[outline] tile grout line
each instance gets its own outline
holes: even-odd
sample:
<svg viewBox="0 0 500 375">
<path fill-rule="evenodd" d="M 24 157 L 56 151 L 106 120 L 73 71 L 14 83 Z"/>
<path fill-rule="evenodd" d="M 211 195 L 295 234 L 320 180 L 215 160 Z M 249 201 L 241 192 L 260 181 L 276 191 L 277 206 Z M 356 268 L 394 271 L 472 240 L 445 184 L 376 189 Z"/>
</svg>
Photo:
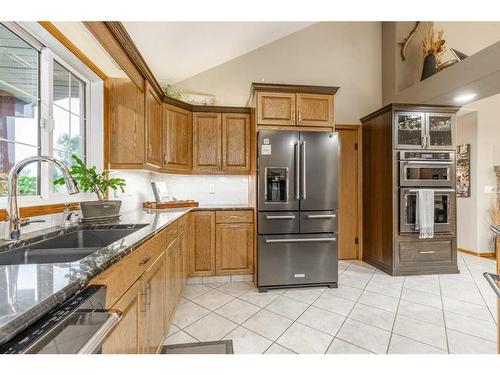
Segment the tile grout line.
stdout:
<svg viewBox="0 0 500 375">
<path fill-rule="evenodd" d="M 390 335 L 389 340 L 387 345 L 386 354 L 389 354 L 390 345 L 392 340 L 392 337 L 394 333 L 394 329 L 398 314 L 402 296 L 404 288 L 404 285 L 406 281 L 406 277 L 404 277 L 399 298 L 398 301 L 397 307 L 395 312 L 394 319 L 392 326 Z"/>
</svg>

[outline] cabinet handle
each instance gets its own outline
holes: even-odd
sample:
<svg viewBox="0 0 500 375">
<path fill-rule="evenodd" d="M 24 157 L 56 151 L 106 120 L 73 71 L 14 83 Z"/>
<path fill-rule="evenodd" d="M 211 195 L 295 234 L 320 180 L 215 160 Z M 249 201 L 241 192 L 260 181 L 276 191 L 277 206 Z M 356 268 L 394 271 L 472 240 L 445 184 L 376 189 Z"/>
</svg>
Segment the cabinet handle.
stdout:
<svg viewBox="0 0 500 375">
<path fill-rule="evenodd" d="M 151 282 L 148 282 L 146 285 L 146 295 L 147 307 L 149 308 L 151 304 Z"/>
<path fill-rule="evenodd" d="M 148 157 L 151 157 L 152 153 L 152 147 L 150 143 L 149 143 L 147 148 L 148 150 Z"/>
<path fill-rule="evenodd" d="M 167 163 L 168 163 L 168 158 L 167 153 L 164 153 L 164 162 Z"/>
<path fill-rule="evenodd" d="M 428 250 L 430 251 L 419 251 L 420 254 L 433 254 L 436 252 L 432 250 Z"/>
<path fill-rule="evenodd" d="M 147 310 L 147 289 L 145 289 L 140 293 L 141 299 L 141 312 L 145 313 Z"/>
<path fill-rule="evenodd" d="M 298 120 L 299 122 L 302 121 L 302 117 L 301 112 L 300 110 L 296 111 L 298 112 Z"/>
<path fill-rule="evenodd" d="M 151 257 L 151 256 L 148 255 L 144 257 L 143 258 L 140 262 L 139 265 L 142 265 L 140 266 L 144 265 L 150 261 Z"/>
</svg>

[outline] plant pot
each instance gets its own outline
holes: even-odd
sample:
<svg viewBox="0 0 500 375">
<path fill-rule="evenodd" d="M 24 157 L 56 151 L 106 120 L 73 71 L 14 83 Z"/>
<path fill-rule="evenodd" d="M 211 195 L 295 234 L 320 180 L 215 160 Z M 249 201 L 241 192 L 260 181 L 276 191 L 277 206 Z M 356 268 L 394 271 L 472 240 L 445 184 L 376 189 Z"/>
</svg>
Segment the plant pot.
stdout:
<svg viewBox="0 0 500 375">
<path fill-rule="evenodd" d="M 429 77 L 433 75 L 437 72 L 437 68 L 436 59 L 434 55 L 432 54 L 428 54 L 425 58 L 424 60 L 422 73 L 421 77 L 421 81 L 422 81 Z"/>
<path fill-rule="evenodd" d="M 118 215 L 121 207 L 122 201 L 118 200 L 109 200 L 105 201 L 88 201 L 80 202 L 81 213 L 83 218 L 86 219 L 94 218 L 109 217 Z"/>
</svg>

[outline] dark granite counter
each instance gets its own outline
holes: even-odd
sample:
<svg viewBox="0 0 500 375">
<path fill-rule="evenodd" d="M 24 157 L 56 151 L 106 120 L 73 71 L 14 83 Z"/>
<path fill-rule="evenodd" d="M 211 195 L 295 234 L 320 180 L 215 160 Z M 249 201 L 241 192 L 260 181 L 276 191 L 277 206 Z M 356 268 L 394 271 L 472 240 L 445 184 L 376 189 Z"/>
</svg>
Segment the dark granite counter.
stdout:
<svg viewBox="0 0 500 375">
<path fill-rule="evenodd" d="M 248 205 L 234 204 L 223 204 L 219 205 L 212 204 L 208 205 L 201 205 L 192 209 L 193 211 L 214 210 L 229 210 L 233 211 L 238 210 L 253 210 L 254 208 Z"/>
<path fill-rule="evenodd" d="M 77 261 L 69 263 L 0 265 L 0 345 L 6 342 L 46 313 L 83 289 L 91 279 L 135 249 L 146 240 L 171 223 L 190 211 L 190 209 L 174 209 L 155 211 L 148 211 L 141 209 L 123 212 L 119 223 L 106 225 L 110 229 L 117 226 L 133 229 L 136 224 L 140 227 L 137 231 Z M 75 230 L 78 226 L 66 230 L 50 229 L 36 232 L 23 236 L 22 240 L 15 243 L 0 243 L 0 252 L 7 251 L 15 245 L 23 245 L 69 231 Z M 145 227 L 139 224 L 147 224 Z"/>
</svg>

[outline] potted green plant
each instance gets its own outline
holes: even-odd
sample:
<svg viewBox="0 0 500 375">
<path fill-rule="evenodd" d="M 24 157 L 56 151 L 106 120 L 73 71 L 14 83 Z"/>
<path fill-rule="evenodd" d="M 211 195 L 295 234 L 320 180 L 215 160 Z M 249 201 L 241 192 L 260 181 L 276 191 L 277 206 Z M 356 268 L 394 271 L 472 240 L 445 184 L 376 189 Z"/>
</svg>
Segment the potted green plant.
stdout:
<svg viewBox="0 0 500 375">
<path fill-rule="evenodd" d="M 120 178 L 108 178 L 108 170 L 105 170 L 101 173 L 97 173 L 95 166 L 87 167 L 83 161 L 76 155 L 71 155 L 74 162 L 70 170 L 73 177 L 76 180 L 81 191 L 94 193 L 97 197 L 98 201 L 86 201 L 80 202 L 80 206 L 82 215 L 86 219 L 99 217 L 114 216 L 118 215 L 121 207 L 121 200 L 106 200 L 106 194 L 109 188 L 116 190 L 119 189 L 123 192 L 126 185 L 125 180 Z M 62 177 L 54 181 L 54 185 L 65 185 L 64 179 Z"/>
</svg>

